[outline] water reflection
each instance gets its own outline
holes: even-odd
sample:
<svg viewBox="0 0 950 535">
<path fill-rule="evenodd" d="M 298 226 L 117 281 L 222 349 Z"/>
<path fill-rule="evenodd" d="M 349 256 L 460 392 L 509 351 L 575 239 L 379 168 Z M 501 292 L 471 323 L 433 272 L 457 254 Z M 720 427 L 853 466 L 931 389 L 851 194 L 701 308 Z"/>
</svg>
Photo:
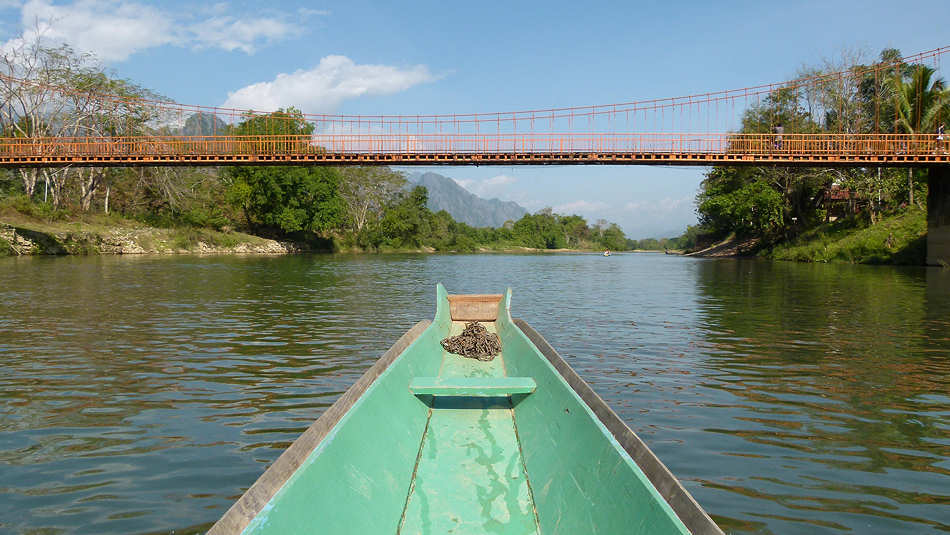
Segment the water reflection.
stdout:
<svg viewBox="0 0 950 535">
<path fill-rule="evenodd" d="M 0 532 L 135 533 L 199 532 L 212 523 L 281 451 L 413 323 L 431 316 L 435 282 L 444 281 L 451 291 L 478 293 L 515 287 L 514 311 L 541 331 L 653 449 L 725 528 L 736 533 L 932 532 L 950 530 L 947 477 L 950 466 L 950 272 L 943 270 L 708 261 L 653 255 L 350 256 L 341 255 L 274 258 L 116 258 L 0 259 L 0 504 Z"/>
<path fill-rule="evenodd" d="M 946 418 L 950 411 L 950 345 L 946 313 L 933 315 L 934 310 L 948 310 L 950 293 L 944 290 L 946 274 L 933 270 L 909 270 L 724 261 L 703 263 L 698 277 L 708 365 L 719 372 L 709 376 L 705 386 L 729 393 L 731 400 L 720 407 L 725 424 L 706 430 L 723 436 L 722 453 L 742 459 L 723 466 L 737 468 L 728 482 L 704 481 L 705 485 L 743 498 L 744 506 L 722 521 L 727 527 L 783 533 L 803 531 L 802 522 L 823 528 L 883 533 L 948 529 L 947 459 L 950 455 Z"/>
</svg>

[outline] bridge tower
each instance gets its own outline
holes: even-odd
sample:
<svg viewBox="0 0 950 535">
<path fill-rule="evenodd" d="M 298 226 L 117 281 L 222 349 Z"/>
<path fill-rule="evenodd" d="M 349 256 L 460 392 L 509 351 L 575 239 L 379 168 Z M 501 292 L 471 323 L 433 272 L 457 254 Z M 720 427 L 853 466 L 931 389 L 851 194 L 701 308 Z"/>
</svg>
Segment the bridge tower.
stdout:
<svg viewBox="0 0 950 535">
<path fill-rule="evenodd" d="M 927 238 L 927 265 L 950 265 L 950 166 L 931 166 L 929 170 L 927 209 L 927 221 L 928 225 Z"/>
</svg>

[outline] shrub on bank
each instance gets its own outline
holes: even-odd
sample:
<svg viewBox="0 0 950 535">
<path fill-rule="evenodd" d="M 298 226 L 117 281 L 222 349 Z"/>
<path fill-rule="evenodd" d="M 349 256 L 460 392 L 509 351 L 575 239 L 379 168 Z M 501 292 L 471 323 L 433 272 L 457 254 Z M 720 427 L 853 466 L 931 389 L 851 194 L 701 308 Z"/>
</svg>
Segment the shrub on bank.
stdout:
<svg viewBox="0 0 950 535">
<path fill-rule="evenodd" d="M 40 221 L 50 222 L 66 220 L 73 216 L 72 212 L 68 210 L 54 207 L 48 203 L 34 201 L 24 194 L 20 194 L 0 199 L 0 215 L 10 215 L 11 212 L 15 212 L 20 215 Z"/>
<path fill-rule="evenodd" d="M 173 249 L 185 250 L 190 251 L 196 249 L 200 243 L 219 248 L 231 248 L 241 243 L 242 239 L 237 234 L 221 232 L 213 230 L 193 227 L 178 227 L 173 230 L 170 242 Z"/>
</svg>

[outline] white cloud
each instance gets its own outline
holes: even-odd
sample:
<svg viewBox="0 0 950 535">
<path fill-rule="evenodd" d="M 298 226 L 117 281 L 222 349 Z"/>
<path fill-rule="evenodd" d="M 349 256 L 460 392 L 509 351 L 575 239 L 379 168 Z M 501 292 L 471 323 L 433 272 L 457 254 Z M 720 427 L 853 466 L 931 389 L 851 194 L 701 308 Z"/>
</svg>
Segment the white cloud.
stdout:
<svg viewBox="0 0 950 535">
<path fill-rule="evenodd" d="M 577 200 L 572 202 L 559 205 L 553 207 L 554 212 L 557 213 L 566 215 L 577 214 L 588 214 L 602 212 L 610 207 L 607 203 L 600 201 Z"/>
<path fill-rule="evenodd" d="M 56 6 L 44 0 L 31 0 L 22 7 L 21 16 L 26 40 L 31 41 L 38 36 L 47 41 L 55 43 L 66 43 L 81 51 L 93 52 L 103 61 L 121 61 L 137 51 L 167 44 L 177 44 L 180 38 L 172 18 L 152 7 L 139 4 L 92 0 L 81 0 L 69 5 Z"/>
<path fill-rule="evenodd" d="M 205 18 L 194 18 L 193 14 L 158 8 L 146 3 L 121 0 L 78 0 L 65 4 L 54 4 L 49 0 L 30 0 L 21 6 L 21 21 L 24 39 L 31 40 L 39 36 L 46 42 L 57 45 L 65 43 L 81 51 L 93 53 L 104 62 L 122 61 L 139 51 L 165 45 L 199 48 L 217 48 L 228 51 L 241 51 L 250 55 L 258 46 L 302 33 L 303 29 L 299 22 L 283 15 L 240 17 L 226 14 L 227 3 L 215 4 L 205 11 Z M 11 46 L 13 40 L 2 46 Z"/>
<path fill-rule="evenodd" d="M 272 81 L 255 83 L 230 93 L 223 107 L 270 111 L 285 107 L 292 106 L 312 112 L 331 112 L 336 110 L 344 100 L 367 95 L 385 95 L 403 91 L 415 85 L 436 79 L 423 64 L 405 68 L 383 65 L 357 64 L 345 56 L 332 55 L 322 58 L 317 66 L 308 70 L 298 70 L 290 74 L 280 73 Z"/>
<path fill-rule="evenodd" d="M 195 46 L 201 48 L 219 48 L 229 52 L 239 50 L 248 54 L 253 54 L 258 43 L 269 43 L 290 36 L 299 35 L 302 29 L 286 21 L 273 18 L 247 19 L 239 19 L 232 16 L 216 16 L 191 27 L 191 39 Z"/>
</svg>

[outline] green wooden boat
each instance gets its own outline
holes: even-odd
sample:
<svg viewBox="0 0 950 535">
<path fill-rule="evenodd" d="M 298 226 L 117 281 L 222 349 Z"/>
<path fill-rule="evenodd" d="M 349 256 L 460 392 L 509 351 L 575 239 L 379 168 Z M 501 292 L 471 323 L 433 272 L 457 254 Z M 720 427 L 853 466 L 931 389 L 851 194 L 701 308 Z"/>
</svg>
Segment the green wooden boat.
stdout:
<svg viewBox="0 0 950 535">
<path fill-rule="evenodd" d="M 209 534 L 287 534 L 296 533 L 345 534 L 612 534 L 723 533 L 658 459 L 533 328 L 509 315 L 511 290 L 504 295 L 448 295 L 441 283 L 437 288 L 437 311 L 433 321 L 422 321 L 409 330 L 343 396 L 300 436 L 210 530 Z M 443 338 L 460 333 L 466 321 L 478 320 L 501 337 L 502 354 L 486 363 L 446 352 L 439 343 Z"/>
</svg>

